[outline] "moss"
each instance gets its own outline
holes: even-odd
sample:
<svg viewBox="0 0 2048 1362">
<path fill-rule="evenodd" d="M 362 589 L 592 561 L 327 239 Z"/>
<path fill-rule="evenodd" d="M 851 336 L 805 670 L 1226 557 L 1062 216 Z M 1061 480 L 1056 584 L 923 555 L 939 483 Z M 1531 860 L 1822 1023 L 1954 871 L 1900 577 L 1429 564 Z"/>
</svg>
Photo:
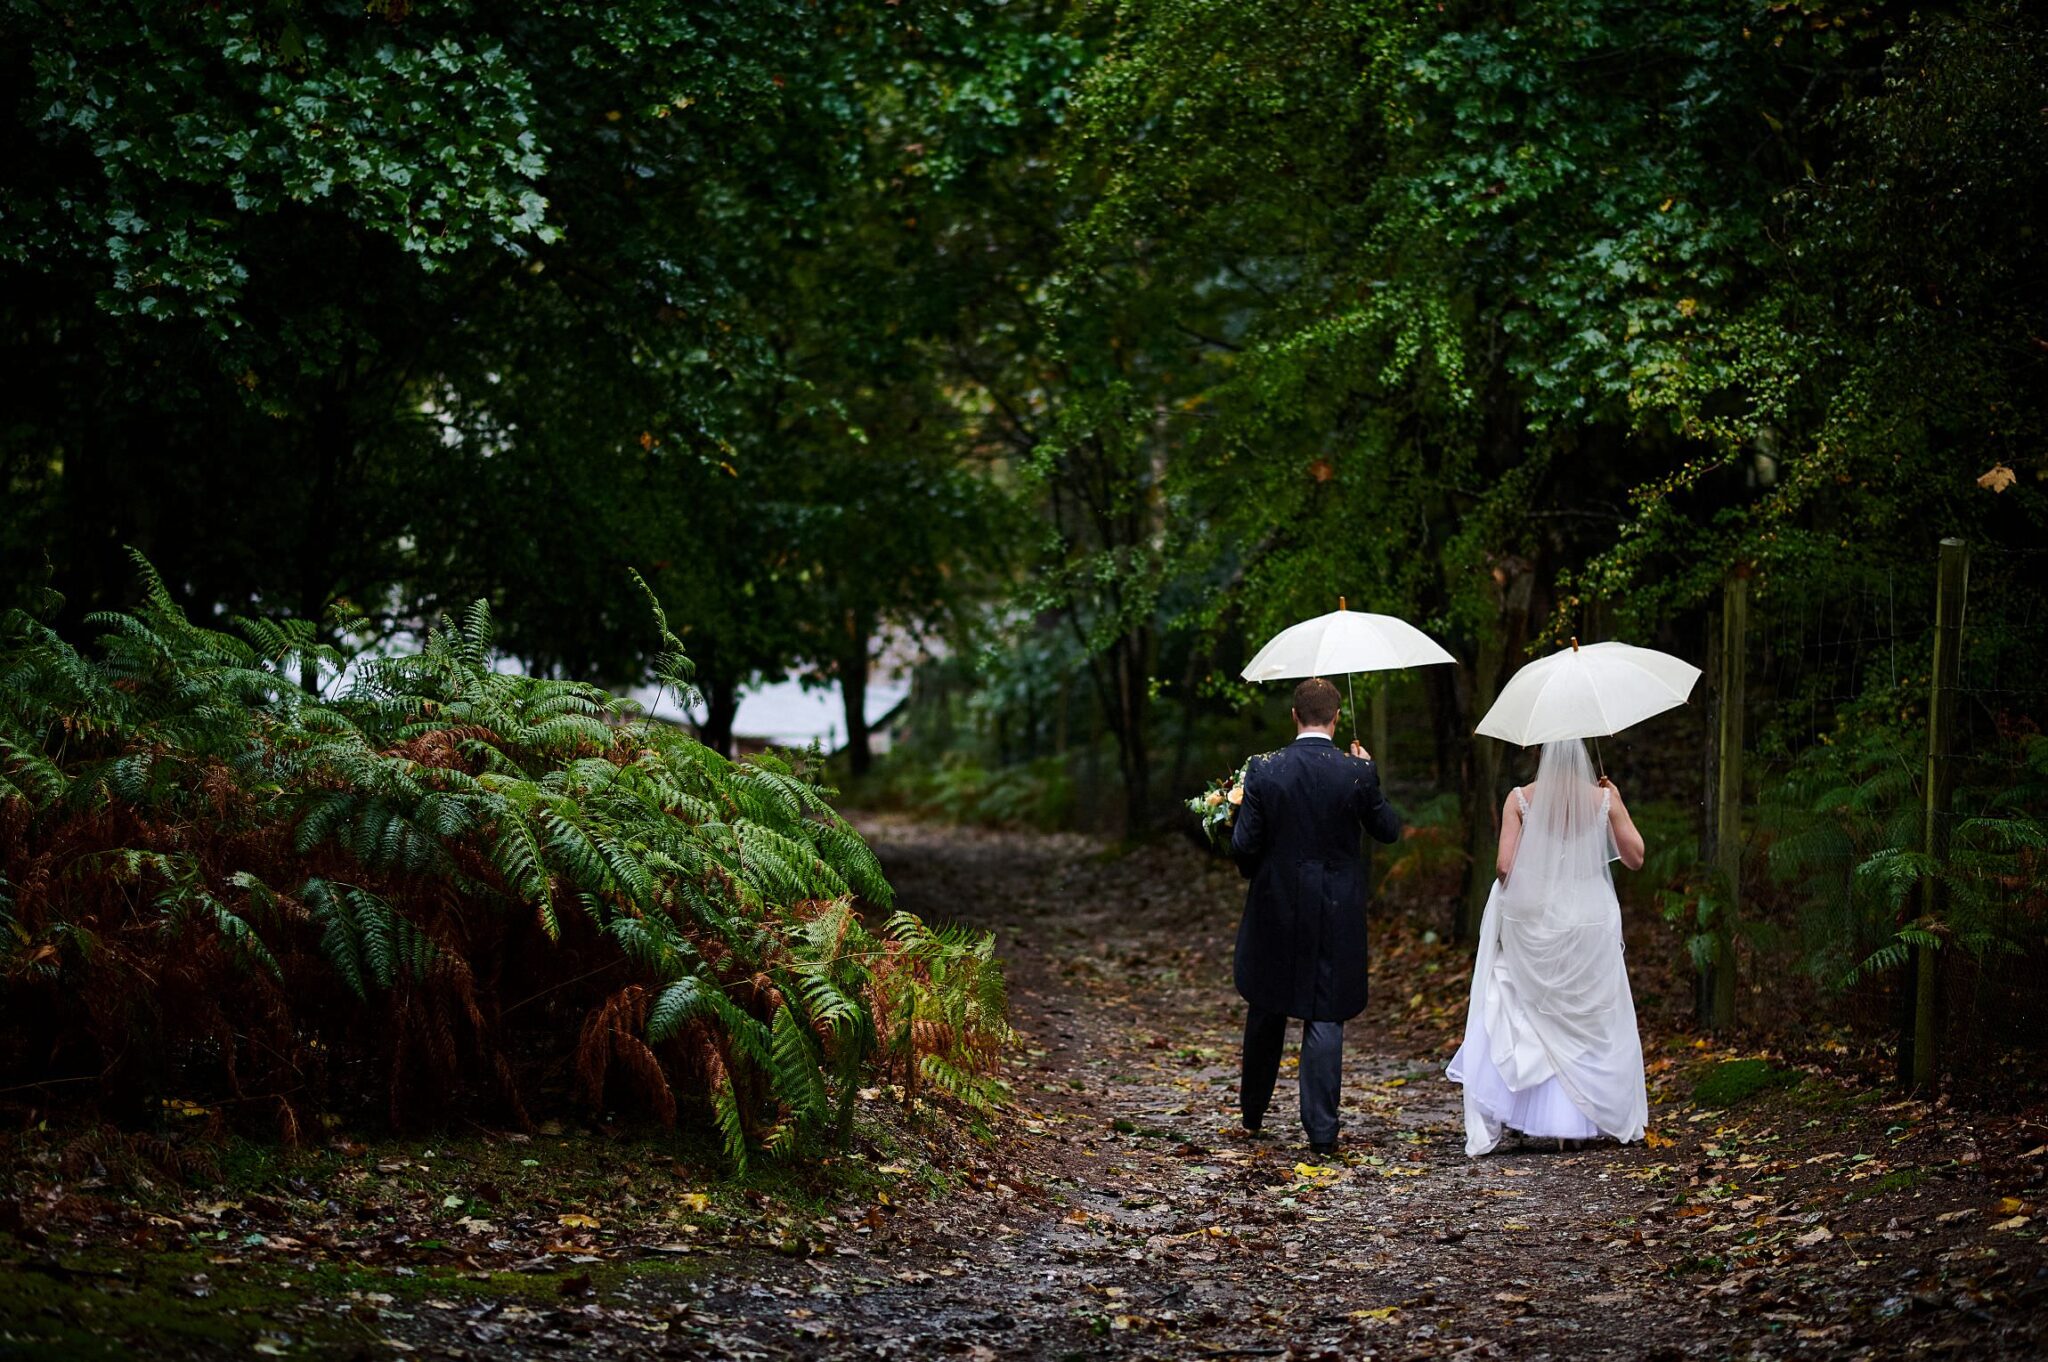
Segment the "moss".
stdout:
<svg viewBox="0 0 2048 1362">
<path fill-rule="evenodd" d="M 1693 1102 L 1700 1107 L 1714 1109 L 1731 1107 L 1764 1092 L 1798 1085 L 1803 1077 L 1796 1071 L 1778 1068 L 1761 1059 L 1742 1059 L 1718 1063 L 1699 1078 L 1695 1086 Z"/>
<path fill-rule="evenodd" d="M 1885 1175 L 1862 1187 L 1854 1189 L 1848 1194 L 1846 1201 L 1852 1203 L 1891 1193 L 1910 1190 L 1925 1181 L 1929 1175 L 1925 1170 L 1915 1168 L 1899 1170 Z"/>
<path fill-rule="evenodd" d="M 199 1251 L 183 1250 L 118 1258 L 108 1253 L 0 1256 L 0 1352 L 11 1358 L 43 1359 L 148 1356 L 194 1352 L 248 1352 L 266 1336 L 280 1347 L 289 1338 L 292 1349 L 340 1339 L 342 1325 L 309 1294 L 285 1284 L 292 1270 L 282 1265 L 253 1263 L 217 1264 Z"/>
<path fill-rule="evenodd" d="M 408 1273 L 335 1263 L 304 1266 L 252 1258 L 221 1264 L 205 1251 L 182 1250 L 126 1255 L 100 1250 L 82 1254 L 32 1255 L 17 1250 L 0 1255 L 0 1356 L 44 1360 L 246 1352 L 265 1340 L 291 1354 L 361 1337 L 332 1306 L 373 1294 L 409 1304 L 425 1299 L 521 1299 L 556 1304 L 566 1280 L 587 1278 L 591 1292 L 602 1299 L 644 1280 L 674 1281 L 701 1276 L 707 1265 L 695 1256 L 652 1257 L 573 1265 L 555 1273 L 495 1272 L 482 1277 L 453 1266 L 421 1266 Z"/>
<path fill-rule="evenodd" d="M 407 1311 L 426 1298 L 469 1301 L 503 1298 L 556 1306 L 569 1282 L 601 1300 L 653 1281 L 675 1286 L 725 1259 L 723 1250 L 553 1263 L 553 1273 L 475 1272 L 457 1264 L 435 1241 L 455 1242 L 461 1216 L 493 1217 L 504 1208 L 540 1202 L 601 1217 L 608 1236 L 631 1227 L 688 1240 L 690 1229 L 715 1232 L 769 1221 L 777 1247 L 800 1252 L 811 1238 L 806 1226 L 885 1191 L 899 1201 L 946 1194 L 959 1178 L 912 1155 L 893 1168 L 873 1156 L 838 1155 L 807 1162 L 756 1161 L 739 1177 L 730 1176 L 710 1143 L 654 1130 L 631 1135 L 555 1134 L 524 1140 L 443 1134 L 299 1152 L 232 1140 L 221 1150 L 219 1191 L 206 1193 L 235 1207 L 263 1205 L 259 1219 L 228 1218 L 221 1229 L 174 1233 L 175 1247 L 152 1249 L 127 1241 L 30 1247 L 0 1233 L 0 1356 L 38 1359 L 249 1354 L 261 1343 L 296 1356 L 362 1342 L 362 1322 L 375 1320 L 375 1295 Z M 404 1264 L 375 1265 L 342 1255 L 287 1259 L 260 1246 L 259 1235 L 276 1233 L 329 1197 L 343 1202 L 366 1230 L 403 1224 L 413 1235 Z M 175 1191 L 164 1187 L 153 1198 L 176 1202 Z"/>
</svg>

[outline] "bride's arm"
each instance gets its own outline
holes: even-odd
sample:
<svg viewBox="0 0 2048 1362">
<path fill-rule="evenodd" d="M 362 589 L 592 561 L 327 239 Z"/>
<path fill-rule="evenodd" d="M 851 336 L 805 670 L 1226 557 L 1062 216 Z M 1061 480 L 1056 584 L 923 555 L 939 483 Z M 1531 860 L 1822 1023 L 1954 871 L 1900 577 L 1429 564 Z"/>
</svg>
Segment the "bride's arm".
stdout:
<svg viewBox="0 0 2048 1362">
<path fill-rule="evenodd" d="M 1522 817 L 1518 801 L 1512 792 L 1505 802 L 1502 814 L 1497 856 L 1496 878 L 1504 883 L 1511 869 L 1522 831 Z"/>
<path fill-rule="evenodd" d="M 1610 779 L 1603 775 L 1598 783 L 1610 792 L 1610 823 L 1622 863 L 1630 870 L 1640 870 L 1645 862 L 1646 844 L 1627 810 L 1621 794 Z"/>
</svg>

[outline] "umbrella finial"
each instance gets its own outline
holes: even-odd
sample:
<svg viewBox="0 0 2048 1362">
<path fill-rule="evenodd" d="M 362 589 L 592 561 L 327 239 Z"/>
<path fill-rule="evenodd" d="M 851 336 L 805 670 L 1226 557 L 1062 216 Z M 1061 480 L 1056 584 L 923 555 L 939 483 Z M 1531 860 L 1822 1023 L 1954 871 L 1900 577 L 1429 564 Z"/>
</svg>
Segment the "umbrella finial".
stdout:
<svg viewBox="0 0 2048 1362">
<path fill-rule="evenodd" d="M 1579 651 L 1579 641 L 1577 636 L 1572 636 L 1570 642 L 1572 650 L 1575 652 Z"/>
<path fill-rule="evenodd" d="M 1340 594 L 1339 601 L 1339 610 L 1343 611 L 1347 609 L 1346 597 Z"/>
</svg>

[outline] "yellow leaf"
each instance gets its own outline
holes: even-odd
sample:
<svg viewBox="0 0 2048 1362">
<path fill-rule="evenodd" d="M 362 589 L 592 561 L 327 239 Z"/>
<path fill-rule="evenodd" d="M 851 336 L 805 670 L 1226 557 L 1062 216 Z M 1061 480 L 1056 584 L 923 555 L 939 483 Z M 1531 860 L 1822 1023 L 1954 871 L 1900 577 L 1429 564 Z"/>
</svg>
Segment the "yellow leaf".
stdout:
<svg viewBox="0 0 2048 1362">
<path fill-rule="evenodd" d="M 2022 1212 L 2025 1208 L 2024 1202 L 2019 1198 L 2008 1196 L 2001 1198 L 1999 1205 L 1999 1211 L 2004 1214 L 2009 1215 Z"/>
<path fill-rule="evenodd" d="M 563 1214 L 558 1217 L 558 1223 L 565 1227 L 572 1228 L 595 1229 L 600 1226 L 600 1222 L 595 1218 L 586 1214 L 573 1212 Z"/>
<path fill-rule="evenodd" d="M 1298 1176 L 1311 1179 L 1328 1177 L 1334 1175 L 1337 1170 L 1331 1167 L 1314 1165 L 1303 1163 L 1297 1163 L 1294 1170 Z"/>
<path fill-rule="evenodd" d="M 1398 1312 L 1399 1306 L 1386 1306 L 1377 1308 L 1357 1310 L 1349 1313 L 1351 1318 L 1381 1321 L 1390 1320 Z"/>
<path fill-rule="evenodd" d="M 1977 485 L 1995 493 L 2001 493 L 2016 481 L 2016 472 L 2000 461 L 1977 479 Z"/>
<path fill-rule="evenodd" d="M 1661 213 L 1668 213 L 1675 203 L 1675 198 L 1667 197 L 1662 203 L 1658 210 Z"/>
<path fill-rule="evenodd" d="M 1654 1150 L 1673 1147 L 1675 1143 L 1673 1139 L 1653 1131 L 1645 1130 L 1644 1139 L 1646 1147 Z"/>
<path fill-rule="evenodd" d="M 2030 1223 L 2030 1217 L 2023 1215 L 2016 1215 L 2007 1220 L 1990 1225 L 1990 1229 L 1994 1231 L 2011 1231 L 2019 1229 Z"/>
<path fill-rule="evenodd" d="M 709 1206 L 709 1198 L 707 1194 L 699 1192 L 684 1193 L 678 1198 L 680 1205 L 687 1210 L 699 1213 L 705 1212 Z"/>
</svg>

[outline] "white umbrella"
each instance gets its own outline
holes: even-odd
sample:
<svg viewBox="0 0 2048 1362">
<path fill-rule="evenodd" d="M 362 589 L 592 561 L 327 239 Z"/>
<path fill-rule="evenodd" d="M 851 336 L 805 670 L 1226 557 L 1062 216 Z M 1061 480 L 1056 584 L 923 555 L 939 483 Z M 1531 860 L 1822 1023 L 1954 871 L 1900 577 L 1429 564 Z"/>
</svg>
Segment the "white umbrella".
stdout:
<svg viewBox="0 0 2048 1362">
<path fill-rule="evenodd" d="M 1340 597 L 1340 609 L 1288 627 L 1264 645 L 1240 674 L 1248 681 L 1325 676 L 1455 662 L 1455 658 L 1418 629 L 1398 618 L 1380 614 L 1347 611 Z"/>
<path fill-rule="evenodd" d="M 1686 702 L 1701 670 L 1666 653 L 1616 642 L 1579 646 L 1575 639 L 1570 647 L 1524 666 L 1511 678 L 1477 727 L 1476 733 L 1524 746 L 1569 739 L 1608 735 Z"/>
<path fill-rule="evenodd" d="M 1414 626 L 1392 616 L 1347 610 L 1342 596 L 1338 610 L 1288 627 L 1268 641 L 1242 670 L 1241 677 L 1254 681 L 1346 674 L 1364 671 L 1394 670 L 1423 665 L 1456 663 L 1448 652 Z M 1354 740 L 1357 725 L 1355 695 L 1351 704 Z"/>
</svg>

